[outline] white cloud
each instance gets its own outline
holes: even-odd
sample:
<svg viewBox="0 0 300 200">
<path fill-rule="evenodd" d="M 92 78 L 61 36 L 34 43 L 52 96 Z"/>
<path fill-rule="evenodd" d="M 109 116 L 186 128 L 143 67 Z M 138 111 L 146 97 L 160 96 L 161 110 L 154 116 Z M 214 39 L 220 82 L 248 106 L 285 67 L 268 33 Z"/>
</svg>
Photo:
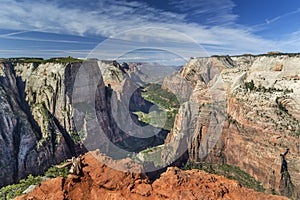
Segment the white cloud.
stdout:
<svg viewBox="0 0 300 200">
<path fill-rule="evenodd" d="M 236 54 L 248 52 L 253 53 L 260 53 L 265 52 L 282 47 L 288 44 L 287 42 L 275 42 L 261 38 L 254 34 L 244 27 L 235 25 L 235 21 L 238 16 L 231 13 L 234 6 L 231 0 L 221 1 L 200 0 L 200 1 L 180 0 L 170 4 L 181 9 L 181 12 L 177 13 L 150 7 L 145 3 L 135 1 L 127 2 L 125 0 L 117 1 L 92 1 L 88 3 L 84 1 L 63 1 L 67 5 L 63 5 L 60 1 L 30 1 L 0 0 L 1 5 L 0 10 L 0 29 L 6 29 L 30 31 L 39 31 L 55 33 L 81 35 L 96 35 L 131 41 L 143 44 L 162 44 L 165 42 L 172 46 L 177 51 L 184 51 L 190 53 L 190 56 L 197 56 L 197 50 L 187 46 L 182 50 L 187 39 L 181 35 L 166 31 L 144 31 L 127 34 L 123 31 L 145 27 L 158 27 L 164 29 L 172 29 L 183 33 L 194 39 L 198 43 L 206 45 L 211 54 L 223 54 L 225 53 Z M 217 25 L 209 26 L 194 22 L 190 22 L 186 19 L 193 14 L 207 16 L 208 23 L 214 23 Z M 15 39 L 21 39 L 12 35 L 7 37 L 15 37 Z M 114 47 L 121 46 L 124 45 L 120 43 Z"/>
<path fill-rule="evenodd" d="M 235 5 L 232 0 L 213 1 L 211 0 L 178 0 L 174 1 L 171 1 L 170 4 L 172 5 L 189 16 L 199 18 L 203 18 L 203 22 L 207 24 L 217 24 L 219 25 L 230 24 L 234 23 L 238 16 L 234 14 L 233 13 L 232 11 L 235 6 Z"/>
<path fill-rule="evenodd" d="M 296 14 L 300 12 L 300 8 L 297 8 L 299 9 L 289 12 L 288 12 L 279 16 L 275 17 L 271 19 L 267 19 L 265 20 L 267 24 L 269 24 L 277 21 L 289 16 Z"/>
<path fill-rule="evenodd" d="M 18 36 L 14 36 L 21 33 L 28 32 L 26 31 L 22 31 L 17 33 L 6 34 L 0 35 L 0 38 L 2 38 L 14 40 L 22 40 L 29 41 L 46 42 L 64 43 L 77 44 L 94 44 L 94 42 L 87 42 L 74 40 L 70 40 L 52 39 L 46 39 L 30 37 Z"/>
</svg>

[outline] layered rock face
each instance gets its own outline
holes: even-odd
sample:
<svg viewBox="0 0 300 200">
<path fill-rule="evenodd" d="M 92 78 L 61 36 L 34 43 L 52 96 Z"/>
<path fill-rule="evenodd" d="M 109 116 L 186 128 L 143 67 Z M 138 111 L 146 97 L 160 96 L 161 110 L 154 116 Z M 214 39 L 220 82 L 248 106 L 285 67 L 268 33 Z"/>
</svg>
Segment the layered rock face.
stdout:
<svg viewBox="0 0 300 200">
<path fill-rule="evenodd" d="M 138 85 L 129 78 L 131 71 L 115 62 L 89 61 L 82 63 L 62 64 L 49 62 L 44 64 L 30 63 L 0 63 L 0 104 L 1 108 L 0 117 L 0 169 L 0 187 L 17 181 L 29 174 L 37 175 L 42 173 L 52 165 L 61 162 L 67 158 L 78 155 L 83 152 L 100 148 L 102 152 L 114 154 L 118 157 L 125 157 L 132 152 L 163 143 L 166 133 L 161 133 L 148 138 L 139 137 L 145 134 L 137 117 L 131 111 L 142 109 L 147 110 L 150 105 L 142 99 Z M 124 149 L 128 151 L 122 154 L 117 149 Z M 115 144 L 118 148 L 112 149 Z M 100 129 L 102 135 L 98 134 Z"/>
<path fill-rule="evenodd" d="M 183 171 L 175 167 L 168 168 L 166 172 L 162 174 L 160 178 L 152 182 L 142 173 L 142 166 L 136 164 L 130 159 L 115 161 L 95 151 L 87 154 L 83 156 L 83 175 L 79 177 L 70 174 L 66 179 L 62 177 L 44 181 L 41 185 L 36 187 L 31 193 L 15 198 L 19 200 L 26 199 L 53 199 L 57 200 L 68 199 L 87 199 L 91 200 L 101 199 L 105 200 L 112 199 L 120 200 L 125 199 L 180 199 L 233 199 L 239 200 L 240 199 L 279 199 L 283 200 L 288 198 L 264 194 L 248 189 L 241 187 L 238 182 L 230 180 L 220 176 L 212 175 L 199 170 L 195 170 Z M 103 164 L 104 163 L 110 162 L 116 166 L 127 166 L 128 170 L 135 169 L 136 173 L 126 172 L 126 168 L 122 170 L 125 172 L 118 171 Z"/>
<path fill-rule="evenodd" d="M 225 163 L 238 166 L 263 183 L 264 187 L 295 199 L 299 198 L 300 179 L 299 122 L 299 98 L 300 92 L 299 88 L 300 60 L 300 55 L 267 55 L 261 56 L 216 57 L 208 58 L 197 58 L 190 60 L 176 76 L 188 81 L 192 89 L 189 100 L 179 110 L 172 133 L 168 137 L 167 144 L 179 144 L 184 140 L 189 145 L 188 150 L 190 160 L 196 162 L 204 162 Z M 164 88 L 171 88 L 173 76 L 166 79 L 164 83 Z M 192 127 L 188 138 L 183 136 L 188 127 Z M 289 151 L 284 160 L 280 155 L 285 152 L 288 147 Z M 191 109 L 193 104 L 197 104 L 195 108 Z M 282 170 L 284 164 L 286 170 Z M 190 125 L 191 121 L 195 122 Z"/>
<path fill-rule="evenodd" d="M 1 104 L 1 118 L 0 122 L 1 126 L 0 130 L 1 134 L 0 142 L 1 158 L 0 186 L 7 185 L 27 176 L 29 174 L 36 175 L 42 173 L 52 165 L 61 162 L 67 158 L 85 151 L 79 144 L 81 139 L 84 137 L 79 135 L 73 119 L 74 113 L 74 107 L 72 104 L 73 86 L 76 78 L 76 75 L 82 64 L 78 63 L 67 64 L 51 63 L 40 64 L 34 63 L 1 63 L 0 68 Z M 103 118 L 109 114 L 106 108 L 106 90 L 103 81 L 99 86 L 99 92 L 97 98 L 98 105 L 103 108 L 98 114 Z M 110 129 L 108 119 L 106 119 L 104 125 L 106 129 Z M 94 63 L 84 63 L 88 66 L 92 66 Z"/>
<path fill-rule="evenodd" d="M 69 134 L 73 127 L 71 117 L 70 94 L 69 87 L 72 83 L 72 78 L 80 64 L 67 65 L 57 64 L 42 64 L 38 66 L 35 64 L 24 64 L 0 63 L 1 107 L 1 118 L 0 122 L 1 126 L 0 130 L 1 134 L 0 143 L 1 157 L 0 161 L 1 165 L 0 182 L 0 186 L 8 184 L 27 176 L 30 173 L 35 175 L 40 173 L 47 169 L 52 164 L 63 161 L 65 158 L 76 154 L 76 147 Z"/>
</svg>

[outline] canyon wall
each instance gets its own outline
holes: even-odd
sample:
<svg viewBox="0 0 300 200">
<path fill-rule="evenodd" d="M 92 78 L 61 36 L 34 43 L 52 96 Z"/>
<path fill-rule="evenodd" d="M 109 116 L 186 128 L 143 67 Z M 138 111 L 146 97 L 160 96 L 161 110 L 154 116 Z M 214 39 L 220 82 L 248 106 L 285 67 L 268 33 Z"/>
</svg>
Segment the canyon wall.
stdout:
<svg viewBox="0 0 300 200">
<path fill-rule="evenodd" d="M 57 63 L 53 62 L 39 63 L 25 63 L 21 61 L 11 62 L 4 62 L 0 64 L 0 104 L 1 108 L 0 117 L 0 187 L 17 181 L 25 177 L 29 174 L 37 175 L 42 173 L 51 166 L 73 156 L 77 156 L 89 150 L 99 149 L 114 158 L 126 157 L 130 153 L 140 151 L 148 147 L 155 146 L 163 143 L 167 133 L 155 128 L 158 134 L 150 137 L 144 135 L 147 134 L 136 116 L 131 112 L 142 110 L 146 112 L 152 104 L 142 99 L 140 87 L 136 82 L 131 80 L 133 70 L 114 61 L 100 61 L 92 60 L 81 63 Z"/>
<path fill-rule="evenodd" d="M 71 88 L 73 77 L 80 64 L 72 64 L 66 65 L 49 63 L 40 65 L 36 64 L 16 64 L 8 63 L 0 63 L 1 109 L 1 118 L 0 122 L 1 126 L 0 149 L 1 155 L 0 186 L 14 182 L 25 177 L 29 174 L 39 174 L 55 163 L 62 162 L 65 158 L 76 154 L 77 147 L 69 134 L 74 129 L 71 117 L 72 110 L 70 102 Z"/>
<path fill-rule="evenodd" d="M 141 88 L 145 74 L 141 78 L 135 68 L 108 61 L 92 61 L 83 63 L 88 71 L 80 72 L 82 63 L 65 64 L 57 63 L 18 63 L 4 62 L 0 64 L 0 128 L 0 169 L 1 186 L 15 182 L 29 174 L 41 174 L 49 167 L 66 159 L 97 148 L 114 158 L 123 158 L 133 152 L 137 152 L 160 145 L 157 149 L 166 147 L 160 158 L 167 166 L 182 155 L 188 156 L 190 160 L 197 163 L 206 162 L 235 165 L 247 172 L 261 182 L 271 192 L 276 192 L 289 197 L 298 198 L 300 185 L 300 152 L 299 145 L 300 127 L 299 123 L 300 117 L 299 97 L 300 93 L 300 76 L 300 55 L 271 55 L 253 56 L 247 55 L 231 57 L 227 56 L 204 58 L 193 58 L 177 73 L 164 79 L 162 87 L 176 94 L 181 106 L 175 120 L 174 127 L 168 135 L 166 131 L 154 128 L 140 121 L 132 112 L 141 111 L 147 113 L 153 104 L 144 100 L 141 96 Z M 100 139 L 95 133 L 100 130 L 103 134 Z M 75 82 L 81 80 L 78 74 L 82 75 L 82 82 Z M 95 95 L 81 95 L 91 93 Z M 177 164 L 182 165 L 181 160 Z"/>
<path fill-rule="evenodd" d="M 173 130 L 167 138 L 166 143 L 177 144 L 182 140 L 187 140 L 189 159 L 194 162 L 209 162 L 234 165 L 239 167 L 257 179 L 270 191 L 275 191 L 288 197 L 299 198 L 300 186 L 300 151 L 299 147 L 300 141 L 299 108 L 300 82 L 299 78 L 300 72 L 300 55 L 263 55 L 261 56 L 240 56 L 232 57 L 226 56 L 206 58 L 193 58 L 181 70 L 178 74 L 165 79 L 163 86 L 176 93 L 172 83 L 176 75 L 189 82 L 192 88 L 189 101 L 182 105 L 176 118 Z M 186 125 L 190 123 L 192 119 L 194 123 L 189 137 L 184 137 L 183 130 L 187 129 Z M 192 113 L 189 105 L 196 105 Z"/>
</svg>

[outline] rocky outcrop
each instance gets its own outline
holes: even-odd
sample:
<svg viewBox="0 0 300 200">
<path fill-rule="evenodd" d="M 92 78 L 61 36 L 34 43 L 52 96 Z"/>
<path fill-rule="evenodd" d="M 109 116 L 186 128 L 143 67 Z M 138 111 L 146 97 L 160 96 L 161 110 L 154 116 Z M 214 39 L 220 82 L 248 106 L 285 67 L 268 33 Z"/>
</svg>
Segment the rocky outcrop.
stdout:
<svg viewBox="0 0 300 200">
<path fill-rule="evenodd" d="M 300 182 L 299 125 L 299 97 L 300 93 L 298 76 L 300 72 L 299 64 L 300 60 L 300 55 L 264 55 L 262 56 L 216 57 L 208 58 L 197 58 L 190 60 L 176 76 L 186 80 L 192 88 L 189 101 L 182 105 L 176 118 L 173 130 L 165 143 L 176 144 L 183 140 L 187 140 L 190 160 L 196 162 L 204 162 L 225 163 L 237 166 L 259 180 L 267 188 L 297 199 L 299 195 Z M 288 176 L 282 176 L 281 170 L 282 160 L 280 155 L 287 147 L 291 151 L 286 157 L 290 179 L 286 180 Z M 169 80 L 174 79 L 174 76 L 166 79 L 163 88 L 175 88 Z M 282 188 L 291 186 L 295 189 L 294 193 L 281 191 L 290 191 Z M 188 130 L 192 126 L 192 133 L 187 134 L 191 137 L 186 138 L 184 130 Z M 187 104 L 196 104 L 197 108 L 192 112 Z M 190 127 L 190 122 L 194 119 L 195 124 Z M 212 125 L 216 123 L 222 126 Z M 225 103 L 220 100 L 225 99 Z"/>
<path fill-rule="evenodd" d="M 269 195 L 253 191 L 253 190 L 244 188 L 235 181 L 229 180 L 223 177 L 209 174 L 199 170 L 195 170 L 183 171 L 175 167 L 168 168 L 166 172 L 161 175 L 160 178 L 152 182 L 144 174 L 140 173 L 142 171 L 141 166 L 135 164 L 129 159 L 117 161 L 113 161 L 109 158 L 97 152 L 90 152 L 83 157 L 83 163 L 85 167 L 83 169 L 83 176 L 79 176 L 69 175 L 66 179 L 61 177 L 44 181 L 31 192 L 29 194 L 18 197 L 17 200 L 34 199 L 53 199 L 57 200 L 68 199 L 87 199 L 91 200 L 96 199 L 125 199 L 178 199 L 243 199 L 288 199 L 284 197 Z M 115 165 L 126 166 L 131 169 L 134 168 L 137 173 L 126 172 L 125 168 L 123 172 L 110 168 L 102 162 L 111 162 Z"/>
<path fill-rule="evenodd" d="M 285 196 L 289 196 L 291 197 L 295 195 L 294 192 L 294 186 L 291 181 L 291 178 L 289 173 L 288 166 L 286 159 L 286 155 L 289 153 L 289 149 L 287 149 L 285 153 L 280 155 L 282 157 L 281 172 L 280 170 L 281 176 L 280 183 L 279 190 L 280 188 L 280 193 Z"/>
</svg>

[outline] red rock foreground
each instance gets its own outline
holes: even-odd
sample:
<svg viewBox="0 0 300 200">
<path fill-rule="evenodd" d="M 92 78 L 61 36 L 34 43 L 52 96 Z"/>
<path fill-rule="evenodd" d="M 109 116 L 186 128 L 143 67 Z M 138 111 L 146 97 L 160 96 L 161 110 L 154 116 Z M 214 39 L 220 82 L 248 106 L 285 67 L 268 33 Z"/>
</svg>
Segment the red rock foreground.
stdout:
<svg viewBox="0 0 300 200">
<path fill-rule="evenodd" d="M 212 175 L 200 170 L 192 170 L 184 171 L 174 167 L 168 168 L 166 172 L 162 174 L 160 178 L 151 183 L 147 177 L 140 173 L 135 174 L 128 172 L 122 172 L 108 167 L 97 160 L 99 159 L 114 162 L 117 166 L 118 162 L 126 163 L 128 167 L 135 167 L 137 172 L 140 170 L 140 167 L 129 160 L 124 160 L 116 162 L 94 152 L 90 152 L 83 156 L 83 161 L 84 165 L 83 172 L 83 176 L 79 177 L 70 174 L 67 178 L 59 177 L 44 181 L 30 193 L 16 198 L 18 200 L 35 200 L 50 199 L 57 200 L 70 199 L 74 200 L 78 199 L 97 200 L 115 200 L 167 199 L 185 200 L 196 199 L 203 200 L 214 199 L 231 199 L 244 200 L 249 199 L 254 200 L 259 199 L 263 200 L 280 199 L 288 199 L 284 197 L 269 195 L 257 192 L 251 189 L 241 187 L 237 181 L 229 180 L 221 176 Z"/>
</svg>

